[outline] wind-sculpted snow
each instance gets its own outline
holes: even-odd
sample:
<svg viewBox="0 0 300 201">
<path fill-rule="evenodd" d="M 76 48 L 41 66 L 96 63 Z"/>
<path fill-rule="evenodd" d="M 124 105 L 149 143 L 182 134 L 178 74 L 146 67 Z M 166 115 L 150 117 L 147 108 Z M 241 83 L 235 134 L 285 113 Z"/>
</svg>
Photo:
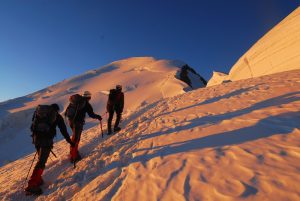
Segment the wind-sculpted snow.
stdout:
<svg viewBox="0 0 300 201">
<path fill-rule="evenodd" d="M 289 15 L 277 25 L 267 33 L 244 54 L 236 63 L 232 68 L 229 73 L 228 79 L 233 80 L 247 79 L 248 78 L 271 74 L 296 69 L 300 69 L 300 7 L 299 7 Z"/>
<path fill-rule="evenodd" d="M 300 7 L 299 7 L 274 27 L 260 39 L 243 55 L 239 59 L 232 67 L 228 75 L 222 73 L 214 72 L 213 75 L 209 81 L 207 86 L 211 86 L 220 84 L 224 82 L 239 80 L 262 76 L 296 69 L 300 69 Z"/>
<path fill-rule="evenodd" d="M 127 114 L 122 122 L 123 130 L 113 136 L 102 139 L 98 124 L 83 133 L 80 150 L 84 157 L 74 169 L 68 160 L 68 144 L 64 141 L 56 142 L 53 151 L 58 155 L 57 159 L 52 156 L 47 163 L 44 178 L 46 184 L 42 186 L 44 194 L 38 197 L 25 197 L 22 187 L 34 153 L 0 168 L 0 197 L 4 200 L 171 200 L 258 200 L 298 200 L 300 195 L 299 185 L 300 181 L 300 130 L 299 126 L 300 118 L 300 70 L 287 72 L 238 81 L 196 90 L 150 103 L 146 103 Z"/>
</svg>

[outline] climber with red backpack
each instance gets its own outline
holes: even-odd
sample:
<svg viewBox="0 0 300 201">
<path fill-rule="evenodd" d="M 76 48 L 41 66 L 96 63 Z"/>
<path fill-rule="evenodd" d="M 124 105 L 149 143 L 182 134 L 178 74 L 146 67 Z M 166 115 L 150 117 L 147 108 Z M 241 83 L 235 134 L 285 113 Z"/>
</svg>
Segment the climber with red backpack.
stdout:
<svg viewBox="0 0 300 201">
<path fill-rule="evenodd" d="M 108 133 L 106 134 L 111 135 L 112 133 L 112 131 L 111 126 L 114 113 L 115 111 L 117 116 L 116 119 L 114 126 L 114 132 L 117 132 L 121 130 L 121 129 L 119 126 L 120 121 L 121 119 L 124 106 L 124 94 L 122 91 L 122 86 L 117 84 L 115 89 L 111 89 L 108 97 L 107 106 L 106 108 L 109 115 L 107 126 L 108 128 Z"/>
<path fill-rule="evenodd" d="M 27 196 L 32 194 L 37 195 L 42 194 L 42 190 L 40 187 L 43 183 L 42 174 L 44 170 L 46 162 L 51 151 L 54 154 L 52 151 L 53 145 L 53 139 L 56 134 L 56 126 L 58 126 L 61 133 L 69 144 L 73 147 L 76 145 L 71 141 L 67 129 L 62 116 L 58 113 L 59 111 L 59 107 L 56 103 L 51 105 L 39 105 L 36 109 L 33 115 L 32 120 L 31 128 L 32 134 L 32 141 L 35 146 L 38 157 L 38 161 L 35 166 L 32 174 L 29 181 L 28 180 L 28 185 L 25 189 Z"/>
<path fill-rule="evenodd" d="M 85 91 L 82 95 L 77 94 L 70 96 L 69 100 L 70 102 L 65 112 L 65 116 L 68 118 L 69 124 L 72 130 L 72 136 L 71 140 L 75 145 L 74 147 L 70 147 L 70 161 L 73 163 L 75 168 L 75 163 L 81 159 L 81 155 L 80 155 L 78 150 L 81 134 L 83 130 L 83 127 L 85 123 L 85 117 L 86 113 L 92 118 L 101 121 L 102 117 L 101 116 L 94 113 L 91 105 L 89 102 L 91 99 L 91 94 L 89 91 Z"/>
</svg>

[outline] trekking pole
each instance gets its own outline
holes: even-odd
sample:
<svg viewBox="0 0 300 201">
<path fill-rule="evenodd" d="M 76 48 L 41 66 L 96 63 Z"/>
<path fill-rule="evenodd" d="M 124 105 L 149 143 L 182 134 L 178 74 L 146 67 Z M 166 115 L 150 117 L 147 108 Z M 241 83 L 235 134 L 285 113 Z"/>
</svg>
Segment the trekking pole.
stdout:
<svg viewBox="0 0 300 201">
<path fill-rule="evenodd" d="M 56 159 L 57 157 L 53 151 L 52 152 L 52 148 L 50 151 L 53 155 Z"/>
<path fill-rule="evenodd" d="M 107 116 L 108 112 L 106 110 L 105 114 L 106 118 L 106 121 L 108 121 L 108 114 Z"/>
<path fill-rule="evenodd" d="M 102 135 L 102 139 L 104 137 L 102 125 L 102 120 L 100 120 L 100 126 Z"/>
<path fill-rule="evenodd" d="M 53 160 L 51 156 L 49 155 L 50 160 L 53 162 Z"/>
<path fill-rule="evenodd" d="M 34 161 L 37 153 L 37 151 L 36 151 L 33 159 L 29 170 L 26 177 L 25 181 L 23 185 L 23 190 L 24 188 L 28 178 L 28 176 L 32 167 Z"/>
</svg>

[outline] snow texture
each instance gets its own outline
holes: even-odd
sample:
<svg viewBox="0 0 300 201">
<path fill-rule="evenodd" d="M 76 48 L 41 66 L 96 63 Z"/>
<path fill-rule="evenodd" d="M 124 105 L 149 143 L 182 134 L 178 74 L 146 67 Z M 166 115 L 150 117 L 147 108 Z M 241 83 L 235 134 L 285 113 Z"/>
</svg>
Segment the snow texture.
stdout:
<svg viewBox="0 0 300 201">
<path fill-rule="evenodd" d="M 230 71 L 229 76 L 229 80 L 237 80 L 260 76 L 280 72 L 287 71 L 295 69 L 300 69 L 300 6 L 296 10 L 289 15 L 277 25 L 272 29 L 247 51 L 237 62 Z"/>
<path fill-rule="evenodd" d="M 224 76 L 224 77 L 214 73 L 212 77 L 209 81 L 207 86 L 211 86 L 223 83 L 223 80 L 230 80 L 232 81 L 250 78 L 281 72 L 287 71 L 295 69 L 300 69 L 300 7 L 299 7 L 289 15 L 277 25 L 267 33 L 259 40 L 242 56 L 238 60 L 231 69 L 228 76 Z"/>
<path fill-rule="evenodd" d="M 0 196 L 2 200 L 128 200 L 162 200 L 167 201 L 196 200 L 257 201 L 266 200 L 283 201 L 288 200 L 297 201 L 300 196 L 300 126 L 300 65 L 300 8 L 298 8 L 256 43 L 233 67 L 228 76 L 218 74 L 217 81 L 222 84 L 185 92 L 188 85 L 175 77 L 182 62 L 156 59 L 149 57 L 140 57 L 121 60 L 54 85 L 30 95 L 0 103 L 0 161 L 8 163 L 0 168 Z M 122 84 L 125 91 L 125 110 L 120 133 L 102 138 L 99 126 L 94 120 L 87 122 L 80 146 L 80 152 L 84 156 L 75 169 L 68 159 L 69 147 L 65 141 L 57 139 L 53 150 L 59 158 L 49 157 L 43 177 L 46 183 L 42 186 L 44 194 L 38 197 L 26 197 L 23 191 L 25 179 L 34 155 L 33 147 L 30 143 L 28 127 L 33 110 L 38 104 L 58 103 L 65 109 L 70 95 L 88 90 L 94 95 L 91 102 L 98 114 L 104 114 L 108 90 L 117 84 Z M 104 128 L 106 133 L 106 122 Z"/>
<path fill-rule="evenodd" d="M 226 84 L 203 88 L 150 103 L 146 103 L 125 116 L 122 125 L 123 130 L 110 137 L 101 138 L 99 126 L 97 125 L 85 131 L 82 136 L 80 151 L 84 157 L 77 165 L 75 169 L 68 159 L 69 147 L 65 141 L 60 141 L 56 143 L 53 150 L 59 158 L 50 157 L 43 176 L 46 184 L 42 186 L 44 194 L 38 197 L 26 197 L 22 190 L 27 172 L 34 155 L 33 153 L 0 168 L 0 197 L 4 200 L 171 200 L 258 200 L 298 200 L 300 195 L 299 185 L 300 181 L 300 130 L 299 126 L 300 116 L 300 70 L 292 71 L 232 82 Z"/>
</svg>

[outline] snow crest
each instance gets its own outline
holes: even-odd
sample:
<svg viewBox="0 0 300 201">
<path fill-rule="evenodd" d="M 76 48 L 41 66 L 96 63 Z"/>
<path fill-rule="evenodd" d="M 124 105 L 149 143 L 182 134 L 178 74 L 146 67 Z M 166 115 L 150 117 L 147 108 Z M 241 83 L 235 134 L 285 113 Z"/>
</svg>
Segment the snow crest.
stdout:
<svg viewBox="0 0 300 201">
<path fill-rule="evenodd" d="M 296 69 L 300 69 L 300 7 L 299 7 L 289 15 L 266 34 L 259 40 L 242 56 L 239 59 L 232 67 L 228 75 L 218 73 L 214 72 L 212 77 L 209 81 L 207 86 L 211 86 L 232 81 L 257 77 Z"/>
<path fill-rule="evenodd" d="M 272 29 L 255 44 L 237 61 L 230 71 L 229 76 L 229 80 L 237 80 L 244 79 L 286 71 L 296 69 L 300 69 L 300 7 L 299 7 Z"/>
</svg>

